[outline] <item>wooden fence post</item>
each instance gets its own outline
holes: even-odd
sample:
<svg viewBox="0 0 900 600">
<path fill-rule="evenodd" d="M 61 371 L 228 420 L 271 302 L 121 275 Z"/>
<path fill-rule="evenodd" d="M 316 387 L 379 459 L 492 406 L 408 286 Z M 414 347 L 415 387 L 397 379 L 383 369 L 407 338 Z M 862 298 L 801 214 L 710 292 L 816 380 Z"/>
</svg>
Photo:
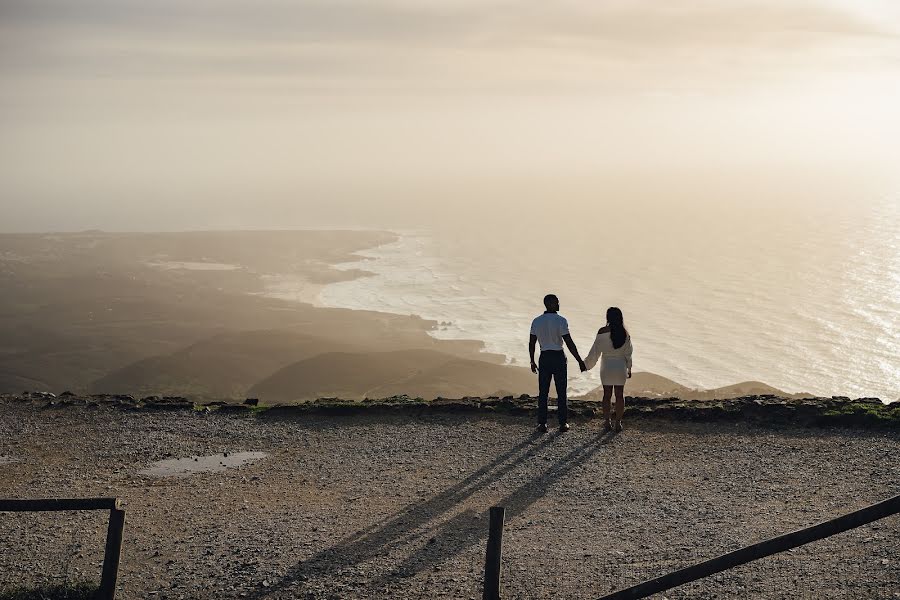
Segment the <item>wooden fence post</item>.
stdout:
<svg viewBox="0 0 900 600">
<path fill-rule="evenodd" d="M 900 495 L 878 503 L 807 528 L 766 540 L 676 571 L 617 592 L 604 596 L 599 600 L 637 600 L 760 559 L 838 534 L 896 514 L 900 513 Z"/>
<path fill-rule="evenodd" d="M 60 498 L 43 499 L 0 499 L 0 512 L 25 512 L 99 510 L 110 510 L 101 584 L 96 598 L 100 600 L 114 600 L 116 589 L 118 570 L 120 560 L 125 518 L 125 513 L 118 498 L 78 498 L 74 499 Z"/>
<path fill-rule="evenodd" d="M 491 507 L 490 512 L 489 534 L 487 544 L 483 600 L 500 600 L 500 590 L 502 550 L 502 541 L 505 513 L 505 507 Z"/>
<path fill-rule="evenodd" d="M 103 564 L 101 584 L 98 596 L 99 600 L 114 600 L 116 591 L 117 577 L 120 560 L 125 518 L 125 511 L 117 506 L 111 509 L 108 527 L 104 560 Z"/>
</svg>

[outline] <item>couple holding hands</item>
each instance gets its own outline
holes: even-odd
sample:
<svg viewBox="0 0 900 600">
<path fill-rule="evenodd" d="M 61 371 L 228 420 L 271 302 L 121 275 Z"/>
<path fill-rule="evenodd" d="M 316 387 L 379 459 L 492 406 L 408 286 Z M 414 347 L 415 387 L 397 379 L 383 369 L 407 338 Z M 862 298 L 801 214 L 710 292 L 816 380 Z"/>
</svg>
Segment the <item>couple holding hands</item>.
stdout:
<svg viewBox="0 0 900 600">
<path fill-rule="evenodd" d="M 600 359 L 600 376 L 603 387 L 604 431 L 621 431 L 624 408 L 624 387 L 627 378 L 631 377 L 633 347 L 624 323 L 622 311 L 616 307 L 610 307 L 606 314 L 606 325 L 599 330 L 588 356 L 583 361 L 569 332 L 567 320 L 559 314 L 559 299 L 553 293 L 544 297 L 545 312 L 533 320 L 530 333 L 529 350 L 532 371 L 538 374 L 539 387 L 538 406 L 538 427 L 541 432 L 547 432 L 548 398 L 551 380 L 555 382 L 558 400 L 559 432 L 569 431 L 567 419 L 567 360 L 563 350 L 564 343 L 578 363 L 581 372 L 592 369 Z M 616 398 L 615 422 L 611 421 L 611 398 L 614 391 Z M 541 350 L 539 358 L 535 364 L 535 349 L 539 342 Z"/>
</svg>

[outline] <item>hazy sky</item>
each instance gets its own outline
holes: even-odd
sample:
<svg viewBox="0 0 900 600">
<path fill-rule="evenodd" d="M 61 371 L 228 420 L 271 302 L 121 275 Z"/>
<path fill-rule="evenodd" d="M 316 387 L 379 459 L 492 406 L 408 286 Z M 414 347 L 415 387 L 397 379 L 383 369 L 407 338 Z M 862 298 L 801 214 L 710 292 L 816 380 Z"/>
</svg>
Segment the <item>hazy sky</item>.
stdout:
<svg viewBox="0 0 900 600">
<path fill-rule="evenodd" d="M 900 158 L 900 2 L 893 0 L 320 0 L 0 0 L 0 230 L 155 229 L 255 226 L 380 225 L 426 221 L 458 200 L 459 206 L 504 207 L 530 191 L 537 202 L 562 186 L 576 207 L 626 175 L 651 181 L 662 172 L 684 187 L 703 187 L 704 172 L 734 171 L 774 180 L 786 172 L 820 182 L 834 176 L 895 185 Z"/>
</svg>

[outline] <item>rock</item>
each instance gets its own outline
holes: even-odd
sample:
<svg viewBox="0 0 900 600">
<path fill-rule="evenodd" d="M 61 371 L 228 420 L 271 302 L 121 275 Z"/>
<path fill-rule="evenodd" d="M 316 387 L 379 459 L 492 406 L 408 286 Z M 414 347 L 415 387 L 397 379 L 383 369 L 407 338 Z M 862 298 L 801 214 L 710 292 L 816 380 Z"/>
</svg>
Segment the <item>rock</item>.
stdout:
<svg viewBox="0 0 900 600">
<path fill-rule="evenodd" d="M 883 404 L 879 398 L 865 397 L 863 398 L 858 398 L 855 402 L 867 404 L 878 405 Z"/>
<path fill-rule="evenodd" d="M 179 410 L 194 409 L 194 403 L 182 397 L 152 397 L 156 400 L 153 400 L 146 398 L 142 401 L 145 409 L 156 410 Z"/>
</svg>

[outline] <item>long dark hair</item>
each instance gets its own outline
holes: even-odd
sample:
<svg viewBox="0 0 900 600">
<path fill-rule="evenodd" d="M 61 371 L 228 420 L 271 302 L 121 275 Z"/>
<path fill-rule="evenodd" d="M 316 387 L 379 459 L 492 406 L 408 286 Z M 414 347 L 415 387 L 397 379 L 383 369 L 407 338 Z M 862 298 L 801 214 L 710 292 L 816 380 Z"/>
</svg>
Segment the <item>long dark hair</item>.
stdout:
<svg viewBox="0 0 900 600">
<path fill-rule="evenodd" d="M 624 320 L 622 312 L 618 307 L 610 307 L 607 311 L 606 316 L 610 331 L 613 346 L 616 350 L 624 345 L 628 337 L 628 333 L 624 325 Z"/>
</svg>

